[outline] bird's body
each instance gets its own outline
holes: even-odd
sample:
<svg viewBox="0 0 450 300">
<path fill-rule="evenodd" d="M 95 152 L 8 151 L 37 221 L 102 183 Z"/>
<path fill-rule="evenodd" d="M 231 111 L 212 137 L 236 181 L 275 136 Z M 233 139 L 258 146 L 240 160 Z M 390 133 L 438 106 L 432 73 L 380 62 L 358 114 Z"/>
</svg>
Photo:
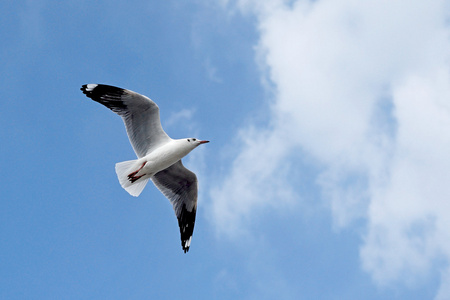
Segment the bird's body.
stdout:
<svg viewBox="0 0 450 300">
<path fill-rule="evenodd" d="M 116 164 L 116 171 L 119 181 L 123 188 L 129 192 L 133 196 L 139 196 L 148 180 L 157 173 L 171 166 L 188 154 L 197 146 L 193 140 L 198 141 L 195 139 L 179 139 L 177 140 L 171 140 L 155 149 L 145 156 L 136 160 L 126 161 Z M 201 144 L 204 141 L 200 141 Z"/>
<path fill-rule="evenodd" d="M 134 176 L 142 176 L 142 179 L 149 178 L 154 175 L 158 172 L 165 169 L 169 167 L 179 160 L 185 156 L 192 150 L 184 146 L 184 140 L 173 140 L 156 149 L 145 156 L 136 160 L 130 172 L 134 169 L 139 171 Z"/>
<path fill-rule="evenodd" d="M 116 172 L 121 186 L 129 193 L 134 196 L 139 196 L 150 178 L 155 185 L 170 201 L 175 211 L 180 229 L 182 247 L 186 253 L 189 249 L 194 227 L 197 204 L 197 178 L 195 174 L 184 167 L 180 160 L 199 145 L 208 142 L 193 138 L 179 139 L 171 139 L 163 130 L 160 123 L 158 106 L 149 98 L 131 91 L 111 86 L 98 84 L 88 84 L 82 86 L 81 90 L 91 99 L 104 105 L 122 117 L 126 127 L 128 136 L 138 159 L 116 163 Z"/>
<path fill-rule="evenodd" d="M 191 142 L 186 143 L 186 139 L 181 139 L 177 140 L 173 140 L 161 146 L 148 154 L 144 157 L 138 160 L 138 165 L 142 162 L 147 162 L 140 172 L 143 174 L 149 174 L 153 175 L 160 171 L 165 169 L 172 165 L 185 156 L 194 149 L 190 143 Z"/>
</svg>

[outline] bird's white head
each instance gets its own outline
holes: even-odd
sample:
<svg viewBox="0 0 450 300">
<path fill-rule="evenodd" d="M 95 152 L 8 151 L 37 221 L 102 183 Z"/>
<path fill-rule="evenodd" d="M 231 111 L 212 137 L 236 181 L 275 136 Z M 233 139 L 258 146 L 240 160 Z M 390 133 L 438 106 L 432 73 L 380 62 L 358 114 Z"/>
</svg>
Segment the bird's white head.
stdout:
<svg viewBox="0 0 450 300">
<path fill-rule="evenodd" d="M 183 156 L 188 154 L 191 151 L 197 147 L 202 144 L 208 143 L 210 141 L 195 139 L 197 138 L 186 138 L 182 139 L 174 140 L 174 142 L 178 145 L 177 147 L 183 154 Z"/>
<path fill-rule="evenodd" d="M 202 144 L 208 143 L 210 141 L 201 140 L 194 138 L 187 138 L 183 139 L 175 140 L 175 141 L 178 145 L 178 149 L 183 152 L 182 156 L 186 155 L 191 151 L 197 147 Z"/>
<path fill-rule="evenodd" d="M 209 143 L 209 141 L 196 139 L 197 138 L 186 138 L 185 141 L 192 149 L 197 147 L 198 146 L 202 144 Z"/>
</svg>

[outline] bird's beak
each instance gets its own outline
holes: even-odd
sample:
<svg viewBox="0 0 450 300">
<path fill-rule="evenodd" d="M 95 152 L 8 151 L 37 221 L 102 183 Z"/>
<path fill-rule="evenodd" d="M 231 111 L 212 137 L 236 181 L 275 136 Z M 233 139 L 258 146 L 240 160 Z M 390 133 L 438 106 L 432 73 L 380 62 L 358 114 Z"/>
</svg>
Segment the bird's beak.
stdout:
<svg viewBox="0 0 450 300">
<path fill-rule="evenodd" d="M 200 143 L 198 144 L 202 144 L 209 143 L 209 141 L 203 140 L 198 142 Z"/>
</svg>

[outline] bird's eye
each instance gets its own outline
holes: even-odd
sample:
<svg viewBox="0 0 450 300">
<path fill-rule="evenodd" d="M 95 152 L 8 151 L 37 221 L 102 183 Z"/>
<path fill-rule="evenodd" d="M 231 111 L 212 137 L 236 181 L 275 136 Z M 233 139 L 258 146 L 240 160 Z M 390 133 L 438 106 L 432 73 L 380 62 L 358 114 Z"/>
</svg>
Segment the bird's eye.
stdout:
<svg viewBox="0 0 450 300">
<path fill-rule="evenodd" d="M 188 142 L 190 142 L 190 139 L 187 139 Z"/>
<path fill-rule="evenodd" d="M 195 137 L 194 139 L 193 137 L 193 141 L 196 141 Z"/>
</svg>

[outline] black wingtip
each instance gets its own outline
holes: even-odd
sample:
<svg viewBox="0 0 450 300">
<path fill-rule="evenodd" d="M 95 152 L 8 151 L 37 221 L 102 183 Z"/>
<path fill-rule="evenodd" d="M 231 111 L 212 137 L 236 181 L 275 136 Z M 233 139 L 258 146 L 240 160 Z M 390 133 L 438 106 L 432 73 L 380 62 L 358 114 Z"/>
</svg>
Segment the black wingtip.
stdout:
<svg viewBox="0 0 450 300">
<path fill-rule="evenodd" d="M 99 86 L 101 86 L 98 84 L 84 84 L 80 89 L 87 97 L 92 98 L 92 95 L 95 89 Z"/>
<path fill-rule="evenodd" d="M 195 221 L 196 212 L 196 208 L 193 208 L 192 211 L 188 211 L 185 204 L 184 203 L 180 214 L 178 217 L 178 222 L 180 230 L 181 244 L 182 248 L 186 254 L 189 251 L 190 245 L 192 239 Z"/>
<path fill-rule="evenodd" d="M 122 97 L 126 92 L 126 90 L 113 86 L 101 84 L 84 84 L 80 89 L 87 97 L 107 107 L 116 113 L 121 114 L 127 107 L 122 98 Z"/>
<path fill-rule="evenodd" d="M 86 84 L 82 85 L 83 86 L 79 89 L 84 93 L 82 94 L 86 94 L 87 84 Z"/>
</svg>

